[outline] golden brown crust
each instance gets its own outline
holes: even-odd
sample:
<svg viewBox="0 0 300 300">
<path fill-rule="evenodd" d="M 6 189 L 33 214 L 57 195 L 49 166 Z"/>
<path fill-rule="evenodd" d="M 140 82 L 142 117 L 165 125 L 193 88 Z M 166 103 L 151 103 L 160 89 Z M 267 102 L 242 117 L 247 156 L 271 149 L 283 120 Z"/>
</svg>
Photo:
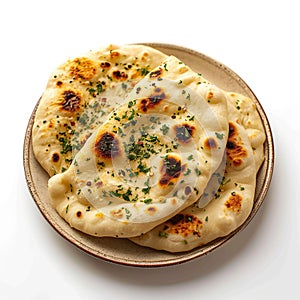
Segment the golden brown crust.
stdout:
<svg viewBox="0 0 300 300">
<path fill-rule="evenodd" d="M 69 72 L 70 78 L 77 79 L 75 80 L 82 79 L 89 80 L 93 78 L 96 74 L 97 70 L 100 67 L 95 62 L 85 57 L 80 57 L 82 58 L 77 58 L 72 61 L 69 65 Z"/>
<path fill-rule="evenodd" d="M 227 156 L 232 162 L 236 167 L 241 166 L 243 162 L 243 158 L 247 157 L 248 154 L 238 133 L 238 131 L 235 125 L 231 122 L 229 124 L 229 135 L 228 140 L 226 146 L 226 152 Z"/>
<path fill-rule="evenodd" d="M 202 221 L 195 216 L 196 215 L 180 213 L 175 216 L 166 222 L 165 223 L 163 230 L 158 235 L 162 236 L 170 234 L 174 234 L 183 236 L 185 238 L 189 236 L 190 235 L 195 235 L 199 237 L 201 236 Z"/>
</svg>

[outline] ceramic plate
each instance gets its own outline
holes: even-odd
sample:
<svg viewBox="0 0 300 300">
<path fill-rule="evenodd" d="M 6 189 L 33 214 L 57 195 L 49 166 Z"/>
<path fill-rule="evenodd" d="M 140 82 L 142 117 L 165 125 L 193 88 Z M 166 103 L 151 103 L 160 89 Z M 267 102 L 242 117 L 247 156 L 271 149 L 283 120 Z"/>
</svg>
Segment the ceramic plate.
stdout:
<svg viewBox="0 0 300 300">
<path fill-rule="evenodd" d="M 36 108 L 34 110 L 30 118 L 26 132 L 24 144 L 24 166 L 27 183 L 32 196 L 39 209 L 45 218 L 56 231 L 68 241 L 85 252 L 98 258 L 111 262 L 126 265 L 141 267 L 159 267 L 177 264 L 189 261 L 209 253 L 222 245 L 229 240 L 236 234 L 248 225 L 255 215 L 260 207 L 265 197 L 269 187 L 272 175 L 274 160 L 274 150 L 271 130 L 265 113 L 257 98 L 245 82 L 236 74 L 226 66 L 201 53 L 185 48 L 173 45 L 152 43 L 144 43 L 166 53 L 174 55 L 180 59 L 195 71 L 200 73 L 207 79 L 224 90 L 240 93 L 252 98 L 256 106 L 262 120 L 266 134 L 265 151 L 265 160 L 257 176 L 257 183 L 254 206 L 250 215 L 246 221 L 237 229 L 227 236 L 215 240 L 208 244 L 187 252 L 181 253 L 169 253 L 139 246 L 126 239 L 104 238 L 100 238 L 87 235 L 71 228 L 56 212 L 51 205 L 47 190 L 47 182 L 49 177 L 36 160 L 33 154 L 31 135 Z"/>
</svg>

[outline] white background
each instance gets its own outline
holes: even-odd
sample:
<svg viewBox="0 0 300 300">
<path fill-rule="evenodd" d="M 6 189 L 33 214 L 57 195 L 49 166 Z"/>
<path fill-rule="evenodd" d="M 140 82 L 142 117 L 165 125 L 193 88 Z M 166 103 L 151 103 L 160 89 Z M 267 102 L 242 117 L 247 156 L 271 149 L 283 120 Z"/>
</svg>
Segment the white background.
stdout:
<svg viewBox="0 0 300 300">
<path fill-rule="evenodd" d="M 299 9 L 298 1 L 229 1 L 165 1 L 161 0 L 137 1 L 74 1 L 19 1 L 7 0 L 0 3 L 0 45 L 1 150 L 0 273 L 0 299 L 144 299 L 299 299 L 300 235 L 299 157 L 300 113 L 299 93 L 300 77 Z M 69 57 L 110 43 L 121 44 L 136 42 L 159 42 L 175 44 L 194 49 L 220 61 L 240 75 L 254 91 L 268 115 L 274 136 L 276 155 L 274 174 L 271 187 L 263 205 L 249 226 L 223 247 L 204 257 L 182 265 L 158 269 L 140 269 L 111 264 L 86 255 L 60 237 L 45 221 L 28 192 L 24 177 L 22 158 L 22 150 L 25 131 L 30 114 L 44 89 L 50 73 L 54 68 Z"/>
</svg>

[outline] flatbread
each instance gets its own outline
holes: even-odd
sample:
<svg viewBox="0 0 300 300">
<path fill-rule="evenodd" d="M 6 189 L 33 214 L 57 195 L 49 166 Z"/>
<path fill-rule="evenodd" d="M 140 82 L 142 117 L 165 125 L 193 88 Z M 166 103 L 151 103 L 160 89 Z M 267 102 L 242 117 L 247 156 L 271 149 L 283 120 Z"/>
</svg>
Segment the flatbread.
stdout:
<svg viewBox="0 0 300 300">
<path fill-rule="evenodd" d="M 53 176 L 49 181 L 49 192 L 53 205 L 61 216 L 73 227 L 86 233 L 97 236 L 132 237 L 145 233 L 196 201 L 202 193 L 214 171 L 218 168 L 224 153 L 228 134 L 227 103 L 226 97 L 222 91 L 211 84 L 206 84 L 202 77 L 194 72 L 175 57 L 170 56 L 158 67 L 154 69 L 138 83 L 126 99 L 127 101 L 114 110 L 103 124 L 99 126 L 75 157 L 70 167 L 66 172 Z"/>
<path fill-rule="evenodd" d="M 140 245 L 171 252 L 176 252 L 187 251 L 207 243 L 217 238 L 228 234 L 237 228 L 246 220 L 252 209 L 255 191 L 256 179 L 256 169 L 254 156 L 246 130 L 242 126 L 235 122 L 229 122 L 230 126 L 229 136 L 226 148 L 226 165 L 224 174 L 216 172 L 214 175 L 219 181 L 220 186 L 216 192 L 213 200 L 205 208 L 200 208 L 196 205 L 192 205 L 169 220 L 161 224 L 148 233 L 130 240 Z"/>
<path fill-rule="evenodd" d="M 233 92 L 227 92 L 226 95 L 228 103 L 228 119 L 238 123 L 244 127 L 250 140 L 251 146 L 253 151 L 256 167 L 256 172 L 258 171 L 264 159 L 264 142 L 266 137 L 262 121 L 256 108 L 256 106 L 252 99 L 241 94 Z"/>
<path fill-rule="evenodd" d="M 161 231 L 162 225 L 143 236 L 131 240 L 137 244 L 173 252 L 187 251 L 207 243 L 218 237 L 223 236 L 234 230 L 243 223 L 249 213 L 249 207 L 252 205 L 250 201 L 248 207 L 248 213 L 242 215 L 238 215 L 239 221 L 224 233 L 215 231 L 212 226 L 212 232 L 210 232 L 203 227 L 201 230 L 202 237 L 198 238 L 199 233 L 192 238 L 184 229 L 202 228 L 202 224 L 207 225 L 208 220 L 212 221 L 208 214 L 205 214 L 207 204 L 216 197 L 220 200 L 213 200 L 215 203 L 219 203 L 220 208 L 228 196 L 228 192 L 223 191 L 219 194 L 218 189 L 222 186 L 222 182 L 226 182 L 223 176 L 225 168 L 228 176 L 228 167 L 226 163 L 226 159 L 224 159 L 217 171 L 213 174 L 207 187 L 197 203 L 184 211 L 180 214 L 174 217 L 174 219 L 168 222 L 168 226 L 172 225 L 173 231 L 170 237 L 167 232 Z M 264 149 L 265 133 L 261 119 L 257 111 L 256 106 L 252 99 L 240 94 L 232 92 L 225 92 L 227 98 L 228 116 L 231 121 L 242 126 L 247 134 L 252 151 L 255 167 L 253 174 L 257 173 L 264 159 Z M 188 219 L 202 220 L 200 225 L 196 226 L 191 223 L 185 223 L 183 216 L 186 215 Z M 190 243 L 187 242 L 186 236 L 189 236 Z M 212 211 L 212 204 L 209 204 L 210 211 Z M 176 223 L 176 219 L 182 221 Z M 241 173 L 239 179 L 244 175 Z M 168 236 L 168 239 L 161 238 Z M 231 185 L 227 185 L 228 190 Z"/>
<path fill-rule="evenodd" d="M 44 93 L 40 101 L 36 112 L 32 135 L 32 141 L 35 157 L 50 176 L 65 171 L 70 165 L 74 156 L 79 150 L 98 125 L 102 123 L 111 111 L 122 102 L 138 81 L 146 75 L 150 70 L 159 65 L 167 56 L 158 50 L 142 45 L 127 45 L 121 46 L 111 45 L 97 51 L 92 51 L 79 57 L 69 60 L 57 68 L 50 77 Z"/>
<path fill-rule="evenodd" d="M 263 124 L 255 105 L 252 99 L 241 94 L 230 92 L 226 92 L 227 101 L 228 119 L 243 126 L 247 133 L 254 156 L 256 173 L 258 172 L 264 159 L 264 144 L 266 136 L 264 130 Z M 213 175 L 203 194 L 200 198 L 198 202 L 198 207 L 205 207 L 211 200 L 214 196 L 220 184 L 219 175 Z M 226 165 L 226 160 L 223 160 L 216 173 L 217 174 L 224 174 Z"/>
</svg>

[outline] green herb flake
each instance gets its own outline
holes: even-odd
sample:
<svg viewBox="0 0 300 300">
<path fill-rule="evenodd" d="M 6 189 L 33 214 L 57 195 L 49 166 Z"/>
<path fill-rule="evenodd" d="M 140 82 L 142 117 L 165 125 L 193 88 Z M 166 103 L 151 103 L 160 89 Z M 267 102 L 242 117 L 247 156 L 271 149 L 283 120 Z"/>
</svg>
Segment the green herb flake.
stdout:
<svg viewBox="0 0 300 300">
<path fill-rule="evenodd" d="M 153 200 L 151 198 L 147 198 L 149 199 L 145 199 L 143 202 L 146 204 L 148 204 L 152 203 Z"/>
<path fill-rule="evenodd" d="M 118 191 L 118 190 L 114 191 L 110 191 L 109 193 L 111 197 L 119 197 L 117 198 L 121 197 L 121 195 Z"/>
<path fill-rule="evenodd" d="M 189 175 L 191 172 L 192 171 L 188 168 L 184 173 L 185 176 Z"/>
<path fill-rule="evenodd" d="M 132 120 L 134 118 L 135 114 L 135 110 L 133 109 L 132 108 L 131 114 L 128 118 L 128 120 Z"/>
<path fill-rule="evenodd" d="M 148 173 L 150 170 L 150 168 L 145 165 L 143 165 L 142 163 L 138 165 L 138 168 L 140 172 L 144 173 Z"/>
<path fill-rule="evenodd" d="M 129 209 L 125 208 L 123 208 L 125 211 L 127 221 L 128 220 L 129 220 L 132 215 Z"/>
<path fill-rule="evenodd" d="M 130 188 L 128 188 L 126 192 L 123 194 L 122 193 L 122 198 L 126 201 L 130 201 L 130 197 L 132 194 L 132 192 Z"/>
<path fill-rule="evenodd" d="M 216 132 L 215 133 L 216 137 L 221 140 L 224 138 L 224 134 L 223 134 Z"/>
<path fill-rule="evenodd" d="M 195 172 L 197 176 L 200 176 L 201 175 L 201 171 L 197 168 L 195 168 Z"/>
<path fill-rule="evenodd" d="M 72 151 L 72 146 L 68 141 L 66 138 L 62 137 L 60 137 L 59 140 L 60 144 L 61 142 L 62 151 L 61 149 L 61 154 L 65 154 L 69 152 L 70 151 Z"/>
<path fill-rule="evenodd" d="M 159 237 L 167 238 L 168 237 L 168 233 L 163 231 L 160 231 L 159 233 Z"/>
<path fill-rule="evenodd" d="M 144 194 L 149 194 L 151 187 L 148 186 L 148 187 L 143 188 L 142 191 Z"/>
<path fill-rule="evenodd" d="M 101 83 L 99 83 L 96 85 L 97 91 L 98 96 L 102 91 L 103 93 L 103 87 Z"/>
<path fill-rule="evenodd" d="M 170 128 L 169 129 L 169 125 L 168 127 L 165 123 L 160 129 L 162 131 L 163 135 L 166 135 L 168 132 Z"/>
<path fill-rule="evenodd" d="M 93 88 L 89 88 L 88 91 L 90 94 L 90 95 L 94 96 L 94 93 L 97 91 Z"/>
<path fill-rule="evenodd" d="M 149 72 L 150 71 L 146 69 L 148 68 L 142 68 L 141 70 L 141 74 L 142 76 L 146 76 Z"/>
<path fill-rule="evenodd" d="M 131 100 L 133 101 L 129 101 L 128 104 L 128 108 L 130 108 L 136 104 L 136 100 Z"/>
</svg>

